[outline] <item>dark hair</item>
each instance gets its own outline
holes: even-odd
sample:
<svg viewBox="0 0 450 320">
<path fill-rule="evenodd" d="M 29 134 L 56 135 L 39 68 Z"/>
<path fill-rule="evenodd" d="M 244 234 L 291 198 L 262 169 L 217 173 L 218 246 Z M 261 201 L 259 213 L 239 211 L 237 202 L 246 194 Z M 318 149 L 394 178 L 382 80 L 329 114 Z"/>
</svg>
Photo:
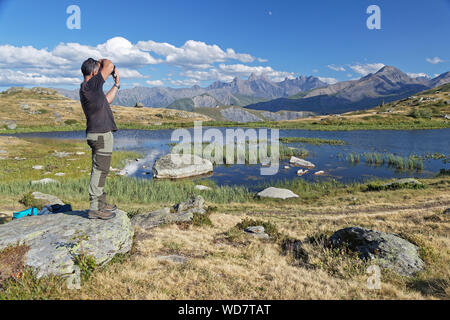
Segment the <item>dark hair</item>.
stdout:
<svg viewBox="0 0 450 320">
<path fill-rule="evenodd" d="M 98 61 L 91 58 L 90 58 L 83 62 L 83 63 L 81 67 L 81 70 L 84 76 L 88 76 L 94 72 L 98 66 L 97 67 Z"/>
</svg>

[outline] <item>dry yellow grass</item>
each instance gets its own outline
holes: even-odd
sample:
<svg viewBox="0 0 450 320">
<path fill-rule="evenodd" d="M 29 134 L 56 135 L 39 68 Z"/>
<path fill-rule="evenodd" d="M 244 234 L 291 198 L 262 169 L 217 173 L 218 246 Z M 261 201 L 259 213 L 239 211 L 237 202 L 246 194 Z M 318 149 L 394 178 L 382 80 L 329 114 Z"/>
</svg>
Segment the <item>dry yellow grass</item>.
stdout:
<svg viewBox="0 0 450 320">
<path fill-rule="evenodd" d="M 289 299 L 450 299 L 450 271 L 448 267 L 450 260 L 450 218 L 441 213 L 449 204 L 450 197 L 447 193 L 434 190 L 434 194 L 420 195 L 421 190 L 409 190 L 415 197 L 404 209 L 400 209 L 400 202 L 392 204 L 390 208 L 381 208 L 376 204 L 365 204 L 354 207 L 350 212 L 345 212 L 348 207 L 342 204 L 342 208 L 289 205 L 274 208 L 266 204 L 261 204 L 250 210 L 240 203 L 221 208 L 211 216 L 214 227 L 192 227 L 187 230 L 174 225 L 157 228 L 147 231 L 137 230 L 135 247 L 130 258 L 123 263 L 111 265 L 95 273 L 83 286 L 82 290 L 73 292 L 62 291 L 62 298 L 90 299 Z M 400 234 L 421 246 L 428 269 L 413 281 L 388 272 L 382 273 L 382 290 L 368 290 L 366 283 L 368 276 L 365 272 L 368 265 L 353 257 L 335 254 L 319 243 L 306 244 L 305 247 L 315 268 L 300 267 L 291 257 L 282 254 L 279 244 L 250 238 L 247 245 L 220 240 L 223 234 L 245 218 L 250 218 L 273 222 L 283 234 L 302 240 L 310 236 L 323 234 L 328 235 L 337 230 L 349 226 L 359 226 Z M 157 255 L 177 254 L 190 258 L 187 264 L 179 264 L 157 260 Z"/>
</svg>

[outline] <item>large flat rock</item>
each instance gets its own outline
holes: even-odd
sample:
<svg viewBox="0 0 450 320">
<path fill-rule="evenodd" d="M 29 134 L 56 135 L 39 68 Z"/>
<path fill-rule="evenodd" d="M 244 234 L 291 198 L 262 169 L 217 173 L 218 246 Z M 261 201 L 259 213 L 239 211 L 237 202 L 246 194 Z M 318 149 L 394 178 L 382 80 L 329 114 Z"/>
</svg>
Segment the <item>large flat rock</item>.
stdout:
<svg viewBox="0 0 450 320">
<path fill-rule="evenodd" d="M 25 265 L 36 269 L 38 277 L 49 275 L 65 275 L 74 273 L 74 259 L 80 252 L 80 242 L 86 255 L 94 256 L 98 266 L 107 263 L 118 253 L 126 253 L 131 249 L 134 232 L 127 214 L 118 210 L 115 218 L 106 221 L 100 220 L 91 220 L 87 218 L 87 211 L 74 212 L 21 218 L 0 226 L 0 251 L 10 246 L 25 244 L 30 248 L 25 258 Z M 86 240 L 80 241 L 79 235 L 86 236 Z"/>
<path fill-rule="evenodd" d="M 161 179 L 175 179 L 184 178 L 201 175 L 207 174 L 213 171 L 213 167 L 212 162 L 206 159 L 203 159 L 195 155 L 168 154 L 158 159 L 155 163 L 153 167 L 153 174 L 154 178 Z"/>
</svg>

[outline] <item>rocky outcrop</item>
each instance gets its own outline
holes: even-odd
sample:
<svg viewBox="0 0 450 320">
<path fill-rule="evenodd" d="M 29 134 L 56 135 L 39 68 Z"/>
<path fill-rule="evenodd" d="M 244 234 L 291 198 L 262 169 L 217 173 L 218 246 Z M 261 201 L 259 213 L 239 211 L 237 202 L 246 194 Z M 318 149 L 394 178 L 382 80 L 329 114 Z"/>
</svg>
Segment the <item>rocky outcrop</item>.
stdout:
<svg viewBox="0 0 450 320">
<path fill-rule="evenodd" d="M 153 174 L 154 178 L 161 179 L 175 179 L 184 178 L 201 175 L 207 174 L 213 172 L 213 167 L 212 162 L 206 159 L 203 159 L 195 155 L 168 154 L 158 159 L 155 163 L 153 167 Z"/>
<path fill-rule="evenodd" d="M 332 235 L 329 240 L 330 244 L 335 247 L 347 246 L 351 250 L 359 253 L 360 258 L 366 260 L 371 260 L 383 267 L 391 269 L 401 275 L 408 276 L 413 276 L 418 272 L 424 270 L 425 264 L 419 256 L 418 251 L 418 247 L 395 234 L 381 232 L 359 227 L 351 227 L 339 230 Z"/>
<path fill-rule="evenodd" d="M 10 246 L 16 246 L 23 243 L 30 248 L 25 257 L 25 265 L 36 270 L 38 278 L 51 274 L 59 276 L 73 274 L 75 270 L 75 258 L 82 253 L 93 257 L 98 265 L 102 265 L 108 262 L 118 253 L 126 253 L 132 248 L 133 230 L 130 221 L 125 212 L 118 211 L 115 218 L 105 221 L 88 219 L 87 213 L 83 211 L 21 218 L 0 226 L 0 252 Z"/>
<path fill-rule="evenodd" d="M 298 195 L 297 195 L 290 190 L 286 189 L 277 188 L 273 187 L 269 187 L 262 191 L 257 194 L 258 197 L 263 198 L 285 199 L 292 198 L 298 198 Z"/>
<path fill-rule="evenodd" d="M 135 216 L 131 219 L 131 222 L 134 227 L 138 227 L 142 229 L 151 229 L 161 225 L 166 224 L 180 222 L 187 222 L 191 221 L 193 217 L 193 213 L 172 213 L 170 208 L 166 207 L 161 209 L 147 213 L 143 214 L 139 214 Z"/>
<path fill-rule="evenodd" d="M 255 115 L 250 112 L 238 107 L 229 107 L 231 108 L 224 109 L 220 111 L 221 115 L 225 118 L 230 121 L 234 121 L 242 123 L 263 121 L 262 120 L 262 118 Z"/>
<path fill-rule="evenodd" d="M 312 163 L 303 159 L 302 159 L 292 156 L 290 160 L 290 164 L 296 166 L 300 166 L 308 168 L 315 168 L 315 165 Z"/>
<path fill-rule="evenodd" d="M 134 216 L 131 220 L 132 225 L 139 228 L 144 229 L 149 229 L 154 228 L 160 225 L 165 224 L 183 222 L 189 222 L 193 219 L 194 213 L 203 214 L 206 212 L 204 206 L 205 202 L 202 196 L 197 196 L 189 199 L 185 201 L 175 205 L 172 209 L 167 207 L 151 212 Z"/>
<path fill-rule="evenodd" d="M 205 201 L 202 196 L 195 196 L 197 197 L 192 197 L 189 199 L 174 206 L 174 210 L 178 213 L 184 213 L 182 212 L 191 213 L 195 213 L 204 214 L 205 212 L 204 206 L 205 202 Z"/>
</svg>

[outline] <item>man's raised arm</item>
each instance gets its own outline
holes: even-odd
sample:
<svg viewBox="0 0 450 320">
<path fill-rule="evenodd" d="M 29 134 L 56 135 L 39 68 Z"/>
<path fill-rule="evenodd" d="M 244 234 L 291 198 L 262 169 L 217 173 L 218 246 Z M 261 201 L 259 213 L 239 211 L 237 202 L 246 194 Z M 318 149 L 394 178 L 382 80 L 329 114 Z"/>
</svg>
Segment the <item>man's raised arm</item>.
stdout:
<svg viewBox="0 0 450 320">
<path fill-rule="evenodd" d="M 110 76 L 114 69 L 114 65 L 110 60 L 106 59 L 100 59 L 99 62 L 101 66 L 100 67 L 100 72 L 104 80 L 106 81 L 109 76 Z"/>
</svg>

